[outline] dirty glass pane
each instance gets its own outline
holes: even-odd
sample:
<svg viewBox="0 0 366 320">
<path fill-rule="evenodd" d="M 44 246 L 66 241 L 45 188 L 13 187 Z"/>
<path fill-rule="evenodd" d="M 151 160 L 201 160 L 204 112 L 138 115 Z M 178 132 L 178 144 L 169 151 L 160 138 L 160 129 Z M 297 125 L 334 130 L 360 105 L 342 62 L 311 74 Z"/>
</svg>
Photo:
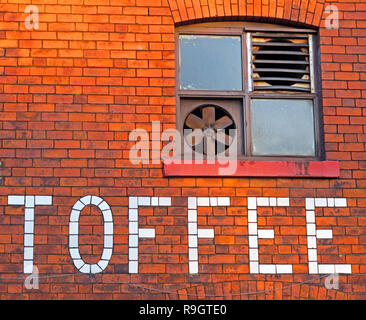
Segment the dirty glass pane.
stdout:
<svg viewBox="0 0 366 320">
<path fill-rule="evenodd" d="M 241 38 L 238 36 L 216 36 L 194 35 L 180 35 L 180 83 L 181 89 L 188 90 L 242 90 L 242 69 L 241 46 Z"/>
<path fill-rule="evenodd" d="M 315 128 L 314 123 L 313 100 L 277 99 L 254 99 L 251 101 L 252 139 L 252 151 L 254 155 L 315 156 Z"/>
</svg>

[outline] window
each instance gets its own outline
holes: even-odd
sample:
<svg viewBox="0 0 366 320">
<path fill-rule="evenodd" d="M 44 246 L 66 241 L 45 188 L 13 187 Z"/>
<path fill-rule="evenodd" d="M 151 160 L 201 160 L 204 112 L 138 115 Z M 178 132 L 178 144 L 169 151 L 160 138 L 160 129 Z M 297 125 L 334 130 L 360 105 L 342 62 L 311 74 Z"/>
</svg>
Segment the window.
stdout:
<svg viewBox="0 0 366 320">
<path fill-rule="evenodd" d="M 249 23 L 229 23 L 208 23 L 177 28 L 177 48 L 178 52 L 177 67 L 177 126 L 184 137 L 182 146 L 206 157 L 210 155 L 216 157 L 221 154 L 232 155 L 231 148 L 235 149 L 236 159 L 295 159 L 318 160 L 322 158 L 322 144 L 320 106 L 320 99 L 318 63 L 316 52 L 317 46 L 317 37 L 314 30 L 292 28 L 267 24 Z"/>
</svg>

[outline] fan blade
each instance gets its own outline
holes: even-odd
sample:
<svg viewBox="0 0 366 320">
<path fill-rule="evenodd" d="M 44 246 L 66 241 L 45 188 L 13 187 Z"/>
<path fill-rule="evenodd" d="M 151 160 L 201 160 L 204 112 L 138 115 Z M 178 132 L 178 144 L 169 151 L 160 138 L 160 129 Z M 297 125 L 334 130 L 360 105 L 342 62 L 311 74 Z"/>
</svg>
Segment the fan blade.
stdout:
<svg viewBox="0 0 366 320">
<path fill-rule="evenodd" d="M 223 131 L 218 131 L 216 135 L 216 140 L 221 143 L 227 145 L 225 146 L 229 146 L 232 143 L 233 139 L 234 138 L 224 133 L 226 132 Z"/>
<path fill-rule="evenodd" d="M 213 107 L 204 107 L 202 110 L 202 117 L 205 122 L 208 126 L 213 125 L 215 122 L 215 108 Z"/>
<path fill-rule="evenodd" d="M 195 115 L 191 113 L 187 118 L 186 121 L 186 125 L 192 129 L 202 129 L 205 127 L 205 123 L 202 119 Z"/>
<path fill-rule="evenodd" d="M 214 156 L 215 158 L 216 150 L 216 143 L 215 139 L 211 137 L 205 136 L 204 143 L 204 152 L 206 155 L 212 159 Z"/>
<path fill-rule="evenodd" d="M 185 138 L 187 143 L 190 147 L 193 147 L 201 143 L 203 139 L 203 132 L 200 130 L 194 130 L 194 131 L 186 135 L 185 134 Z"/>
<path fill-rule="evenodd" d="M 215 122 L 214 127 L 216 129 L 224 129 L 233 124 L 233 122 L 228 116 L 224 116 Z"/>
</svg>

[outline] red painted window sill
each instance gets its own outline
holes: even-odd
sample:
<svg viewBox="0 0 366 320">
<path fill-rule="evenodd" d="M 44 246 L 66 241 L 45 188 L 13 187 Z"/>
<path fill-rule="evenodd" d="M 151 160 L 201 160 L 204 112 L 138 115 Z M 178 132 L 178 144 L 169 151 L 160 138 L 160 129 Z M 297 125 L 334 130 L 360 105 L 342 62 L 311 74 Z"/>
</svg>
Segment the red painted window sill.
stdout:
<svg viewBox="0 0 366 320">
<path fill-rule="evenodd" d="M 173 163 L 175 162 L 164 163 L 163 167 L 164 171 L 164 176 L 169 177 L 216 177 L 221 176 L 244 177 L 295 177 L 318 178 L 338 178 L 340 174 L 340 167 L 338 161 L 307 161 L 303 162 L 297 161 L 230 161 L 230 165 L 235 169 L 228 170 L 229 163 L 221 164 L 217 161 L 210 163 L 204 162 L 196 163 L 192 162 L 190 163 Z"/>
</svg>

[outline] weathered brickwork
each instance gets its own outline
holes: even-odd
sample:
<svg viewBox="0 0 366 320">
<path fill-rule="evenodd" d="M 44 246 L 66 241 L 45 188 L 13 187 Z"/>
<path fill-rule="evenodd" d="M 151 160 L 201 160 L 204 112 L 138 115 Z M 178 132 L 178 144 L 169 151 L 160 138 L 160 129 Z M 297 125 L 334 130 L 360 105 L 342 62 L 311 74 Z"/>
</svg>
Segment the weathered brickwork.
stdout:
<svg viewBox="0 0 366 320">
<path fill-rule="evenodd" d="M 1 0 L 0 9 L 0 269 L 0 299 L 338 299 L 364 299 L 366 291 L 366 113 L 366 2 L 362 0 L 317 1 L 308 0 L 14 0 Z M 183 24 L 222 20 L 229 21 L 258 21 L 320 28 L 324 134 L 326 159 L 340 161 L 341 173 L 339 179 L 279 178 L 165 178 L 160 164 L 135 166 L 129 162 L 129 151 L 135 142 L 129 141 L 129 132 L 136 128 L 151 130 L 151 121 L 162 121 L 162 129 L 176 128 L 175 87 L 175 27 Z M 94 275 L 82 274 L 75 267 L 69 251 L 69 229 L 71 209 L 79 199 L 88 195 L 104 198 L 113 213 L 113 254 L 104 272 Z M 327 290 L 324 285 L 325 274 L 309 274 L 307 236 L 306 198 L 328 198 L 347 199 L 347 206 L 315 208 L 317 229 L 332 229 L 333 239 L 318 239 L 317 255 L 319 264 L 351 264 L 352 274 L 339 275 L 339 289 Z M 261 264 L 292 264 L 291 275 L 250 274 L 248 228 L 248 197 L 289 198 L 289 207 L 257 207 L 258 229 L 274 229 L 274 238 L 259 239 L 259 259 Z M 25 213 L 32 206 L 7 204 L 10 195 L 31 196 L 52 196 L 52 205 L 34 205 L 34 263 L 39 271 L 39 289 L 27 290 L 24 285 Z M 86 264 L 97 264 L 105 247 L 103 232 L 103 216 L 97 206 L 87 206 L 81 210 L 79 225 L 79 251 Z M 197 207 L 197 228 L 214 228 L 215 238 L 198 238 L 199 274 L 189 274 L 188 197 L 229 197 L 231 206 Z M 139 228 L 154 228 L 154 238 L 139 239 L 138 273 L 129 273 L 131 241 L 129 237 L 129 197 L 171 198 L 170 206 L 139 206 Z M 39 29 L 30 31 L 25 26 L 25 8 L 31 4 L 39 8 Z M 325 29 L 326 5 L 335 3 L 339 10 L 339 29 Z"/>
</svg>

